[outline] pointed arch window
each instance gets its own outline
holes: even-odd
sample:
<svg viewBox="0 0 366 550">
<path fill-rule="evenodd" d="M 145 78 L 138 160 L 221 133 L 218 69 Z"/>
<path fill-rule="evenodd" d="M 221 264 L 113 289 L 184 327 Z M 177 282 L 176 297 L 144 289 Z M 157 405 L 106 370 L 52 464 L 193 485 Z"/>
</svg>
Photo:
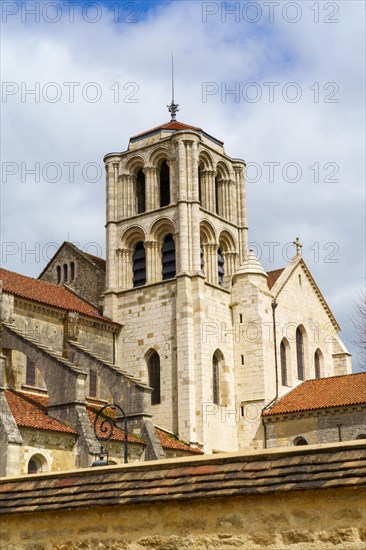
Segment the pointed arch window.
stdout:
<svg viewBox="0 0 366 550">
<path fill-rule="evenodd" d="M 63 278 L 64 282 L 67 282 L 68 280 L 68 266 L 69 265 L 65 264 L 63 266 Z"/>
<path fill-rule="evenodd" d="M 304 350 L 303 335 L 300 329 L 301 328 L 297 328 L 296 333 L 296 343 L 297 365 L 297 371 L 298 379 L 301 380 L 305 380 L 304 361 Z"/>
<path fill-rule="evenodd" d="M 149 359 L 148 364 L 149 384 L 153 389 L 151 396 L 151 404 L 154 405 L 160 404 L 161 400 L 160 381 L 160 358 L 158 353 L 154 352 Z"/>
<path fill-rule="evenodd" d="M 172 234 L 168 234 L 164 239 L 162 247 L 162 276 L 163 280 L 173 279 L 176 275 L 176 267 L 175 246 L 175 242 Z"/>
<path fill-rule="evenodd" d="M 145 244 L 141 241 L 136 244 L 134 251 L 132 260 L 133 264 L 133 287 L 137 287 L 142 286 L 146 284 L 146 258 L 144 245 Z"/>
<path fill-rule="evenodd" d="M 220 385 L 219 374 L 219 359 L 217 355 L 218 354 L 214 354 L 212 362 L 212 385 L 213 403 L 218 405 L 219 403 L 219 398 L 220 390 L 219 383 Z"/>
<path fill-rule="evenodd" d="M 201 167 L 199 167 L 198 170 L 198 187 L 199 201 L 201 204 L 202 206 L 202 182 L 201 171 Z"/>
<path fill-rule="evenodd" d="M 318 350 L 317 349 L 314 355 L 314 359 L 315 377 L 316 379 L 320 379 L 321 377 L 320 357 L 320 351 Z"/>
<path fill-rule="evenodd" d="M 145 185 L 145 175 L 142 169 L 141 169 L 137 172 L 136 179 L 136 212 L 137 214 L 145 212 L 146 208 Z"/>
<path fill-rule="evenodd" d="M 284 341 L 282 339 L 280 346 L 280 351 L 281 371 L 281 381 L 283 386 L 287 386 L 288 385 L 287 374 L 287 361 L 286 346 Z"/>
<path fill-rule="evenodd" d="M 166 161 L 164 161 L 161 166 L 160 171 L 160 207 L 166 206 L 170 204 L 170 172 L 169 167 Z"/>
<path fill-rule="evenodd" d="M 217 258 L 218 278 L 218 283 L 221 287 L 223 284 L 225 272 L 224 267 L 224 258 L 222 253 L 221 248 L 219 248 L 217 254 Z"/>
<path fill-rule="evenodd" d="M 28 357 L 26 357 L 26 385 L 31 386 L 36 386 L 36 370 L 35 363 Z"/>
</svg>

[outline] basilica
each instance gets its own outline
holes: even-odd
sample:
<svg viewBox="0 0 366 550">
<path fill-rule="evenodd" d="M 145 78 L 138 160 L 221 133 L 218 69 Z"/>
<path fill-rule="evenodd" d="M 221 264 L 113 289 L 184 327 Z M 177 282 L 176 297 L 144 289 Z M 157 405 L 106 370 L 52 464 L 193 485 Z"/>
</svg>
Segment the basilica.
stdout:
<svg viewBox="0 0 366 550">
<path fill-rule="evenodd" d="M 366 412 L 365 373 L 352 374 L 351 357 L 338 335 L 340 327 L 302 257 L 300 239 L 294 240 L 293 260 L 267 273 L 248 245 L 245 161 L 227 156 L 223 142 L 198 127 L 177 121 L 174 112 L 170 121 L 131 137 L 126 151 L 106 153 L 106 259 L 94 257 L 66 241 L 36 279 L 2 269 L 0 273 L 2 338 L 0 394 L 1 476 L 91 466 L 101 449 L 95 422 L 99 410 L 110 402 L 124 410 L 128 428 L 128 461 L 154 460 L 159 458 L 341 441 L 366 437 Z M 108 447 L 109 463 L 122 463 L 125 428 L 122 419 L 116 411 L 114 432 Z"/>
</svg>

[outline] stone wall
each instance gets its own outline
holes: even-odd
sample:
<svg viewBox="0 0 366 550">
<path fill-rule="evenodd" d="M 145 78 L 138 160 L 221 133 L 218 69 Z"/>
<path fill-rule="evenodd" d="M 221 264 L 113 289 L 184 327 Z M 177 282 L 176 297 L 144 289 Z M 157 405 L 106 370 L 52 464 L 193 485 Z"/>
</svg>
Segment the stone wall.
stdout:
<svg viewBox="0 0 366 550">
<path fill-rule="evenodd" d="M 365 444 L 357 443 L 256 453 L 160 461 L 147 465 L 99 468 L 56 475 L 41 475 L 4 480 L 0 485 L 2 498 L 0 512 L 4 513 L 0 529 L 2 550 L 230 550 L 256 550 L 363 550 L 366 543 L 365 470 L 362 464 L 365 454 Z"/>
<path fill-rule="evenodd" d="M 265 417 L 267 437 L 267 447 L 292 446 L 297 437 L 303 437 L 310 444 L 337 442 L 340 436 L 342 441 L 354 440 L 361 435 L 366 435 L 366 406 L 355 406 L 315 411 L 310 411 L 303 413 Z"/>
<path fill-rule="evenodd" d="M 58 284 L 57 277 L 57 267 L 61 267 L 61 280 L 60 285 L 66 284 L 77 292 L 86 299 L 97 305 L 99 304 L 101 295 L 104 291 L 105 285 L 105 272 L 98 266 L 87 259 L 76 249 L 67 243 L 65 243 L 52 259 L 41 275 L 40 279 L 54 284 Z M 63 267 L 65 263 L 68 267 L 68 279 L 64 281 Z M 72 281 L 70 275 L 71 270 L 70 265 L 74 261 L 75 271 L 75 275 Z"/>
</svg>

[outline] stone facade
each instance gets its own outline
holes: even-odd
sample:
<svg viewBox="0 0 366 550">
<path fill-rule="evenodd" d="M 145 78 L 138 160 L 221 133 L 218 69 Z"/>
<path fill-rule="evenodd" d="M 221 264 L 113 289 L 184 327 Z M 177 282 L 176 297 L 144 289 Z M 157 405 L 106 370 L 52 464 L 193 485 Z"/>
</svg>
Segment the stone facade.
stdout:
<svg viewBox="0 0 366 550">
<path fill-rule="evenodd" d="M 173 122 L 131 138 L 127 152 L 107 154 L 105 158 L 107 185 L 107 269 L 104 313 L 124 325 L 117 342 L 117 356 L 131 374 L 153 385 L 149 375 L 149 358 L 159 353 L 161 400 L 151 407 L 156 422 L 208 452 L 225 451 L 262 447 L 264 438 L 261 413 L 264 406 L 304 380 L 315 377 L 315 353 L 320 363 L 320 377 L 351 373 L 350 357 L 338 336 L 339 326 L 299 253 L 282 272 L 271 287 L 267 281 L 267 275 L 252 252 L 248 255 L 245 173 L 245 161 L 227 157 L 221 142 L 197 128 Z M 280 366 L 281 343 L 286 347 L 286 380 L 282 380 L 277 367 L 278 383 L 276 387 L 272 308 L 273 300 L 277 302 L 276 319 L 277 361 Z M 164 245 L 166 237 L 174 239 L 175 271 L 168 281 L 164 277 Z M 302 336 L 303 374 L 298 374 L 296 332 L 298 328 Z M 144 255 L 142 285 L 136 283 L 137 252 Z"/>
<path fill-rule="evenodd" d="M 322 444 L 332 442 L 353 440 L 362 438 L 366 439 L 366 405 L 352 406 L 338 408 L 301 412 L 294 414 L 280 415 L 272 417 L 265 417 L 266 429 L 266 444 L 268 448 L 283 446 L 290 446 L 298 444 L 299 438 L 304 439 L 307 444 Z"/>
<path fill-rule="evenodd" d="M 66 285 L 75 291 L 85 299 L 98 306 L 100 302 L 100 298 L 105 288 L 105 260 L 82 251 L 70 242 L 64 242 L 55 255 L 40 274 L 39 279 L 55 284 L 62 285 Z"/>
</svg>

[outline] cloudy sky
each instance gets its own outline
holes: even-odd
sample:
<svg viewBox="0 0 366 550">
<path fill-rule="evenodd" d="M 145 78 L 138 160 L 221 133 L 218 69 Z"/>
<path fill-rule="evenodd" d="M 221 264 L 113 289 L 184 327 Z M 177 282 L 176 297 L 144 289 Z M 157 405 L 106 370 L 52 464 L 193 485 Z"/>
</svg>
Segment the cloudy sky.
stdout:
<svg viewBox="0 0 366 550">
<path fill-rule="evenodd" d="M 225 142 L 226 154 L 248 161 L 248 206 L 250 241 L 267 271 L 284 266 L 294 252 L 290 244 L 298 235 L 303 245 L 303 256 L 342 328 L 341 336 L 351 352 L 355 352 L 350 318 L 355 300 L 365 283 L 364 152 L 364 46 L 364 2 L 351 0 L 334 2 L 282 1 L 206 2 L 181 0 L 133 2 L 121 1 L 46 1 L 40 2 L 2 2 L 2 114 L 1 131 L 2 267 L 36 277 L 61 243 L 69 239 L 88 252 L 104 256 L 105 191 L 103 157 L 108 152 L 126 150 L 130 136 L 169 120 L 166 106 L 170 101 L 170 52 L 175 51 L 176 98 L 181 109 L 177 120 L 198 126 Z"/>
</svg>

